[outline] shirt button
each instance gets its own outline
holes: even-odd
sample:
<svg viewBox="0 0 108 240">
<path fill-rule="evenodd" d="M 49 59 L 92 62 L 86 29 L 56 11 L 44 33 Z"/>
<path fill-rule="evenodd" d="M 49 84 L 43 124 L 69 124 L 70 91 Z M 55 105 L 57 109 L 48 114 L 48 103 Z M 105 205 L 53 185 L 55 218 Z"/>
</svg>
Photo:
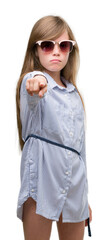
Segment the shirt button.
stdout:
<svg viewBox="0 0 108 240">
<path fill-rule="evenodd" d="M 72 132 L 68 133 L 71 135 L 69 136 L 73 136 L 73 133 Z"/>
<path fill-rule="evenodd" d="M 30 190 L 33 192 L 34 192 L 34 189 Z"/>
<path fill-rule="evenodd" d="M 72 152 L 68 150 L 67 154 L 68 153 L 69 156 L 71 153 Z"/>
<path fill-rule="evenodd" d="M 61 192 L 64 194 L 67 192 L 64 190 Z"/>
<path fill-rule="evenodd" d="M 67 96 L 67 94 L 64 94 L 64 96 Z"/>
<path fill-rule="evenodd" d="M 64 173 L 67 175 L 70 173 L 67 171 Z"/>
</svg>

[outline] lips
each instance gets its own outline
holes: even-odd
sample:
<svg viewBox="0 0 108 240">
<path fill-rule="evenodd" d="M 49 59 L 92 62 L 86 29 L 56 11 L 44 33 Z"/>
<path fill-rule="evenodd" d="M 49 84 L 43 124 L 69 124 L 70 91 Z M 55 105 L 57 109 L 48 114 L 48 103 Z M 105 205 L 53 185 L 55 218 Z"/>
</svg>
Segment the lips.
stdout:
<svg viewBox="0 0 108 240">
<path fill-rule="evenodd" d="M 52 59 L 51 62 L 61 62 L 61 60 L 57 59 Z"/>
</svg>

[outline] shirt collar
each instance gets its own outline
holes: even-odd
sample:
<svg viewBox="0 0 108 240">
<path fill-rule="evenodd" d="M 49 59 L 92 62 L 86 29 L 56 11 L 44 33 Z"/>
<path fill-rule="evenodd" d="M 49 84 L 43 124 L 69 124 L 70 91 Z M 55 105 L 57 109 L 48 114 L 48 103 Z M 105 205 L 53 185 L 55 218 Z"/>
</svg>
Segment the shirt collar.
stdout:
<svg viewBox="0 0 108 240">
<path fill-rule="evenodd" d="M 65 84 L 67 87 L 66 88 L 59 85 L 55 82 L 55 81 L 48 73 L 44 72 L 43 72 L 46 77 L 48 81 L 48 83 L 52 89 L 56 87 L 60 88 L 58 89 L 64 90 L 69 92 L 74 91 L 75 87 L 73 84 L 68 81 L 63 77 L 61 75 L 61 79 L 64 84 L 65 82 Z"/>
</svg>

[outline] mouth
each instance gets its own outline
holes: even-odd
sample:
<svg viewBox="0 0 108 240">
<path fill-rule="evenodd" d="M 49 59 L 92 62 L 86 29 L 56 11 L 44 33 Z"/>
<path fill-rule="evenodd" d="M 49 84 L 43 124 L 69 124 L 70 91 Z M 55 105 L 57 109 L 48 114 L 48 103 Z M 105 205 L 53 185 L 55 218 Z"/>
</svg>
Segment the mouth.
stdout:
<svg viewBox="0 0 108 240">
<path fill-rule="evenodd" d="M 61 60 L 57 59 L 54 59 L 50 60 L 50 62 L 61 62 Z"/>
</svg>

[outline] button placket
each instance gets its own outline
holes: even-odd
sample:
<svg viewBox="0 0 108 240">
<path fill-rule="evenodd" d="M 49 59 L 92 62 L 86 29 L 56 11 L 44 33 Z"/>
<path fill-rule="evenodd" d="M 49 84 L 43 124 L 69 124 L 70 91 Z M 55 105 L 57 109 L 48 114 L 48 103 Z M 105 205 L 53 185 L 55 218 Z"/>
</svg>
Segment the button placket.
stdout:
<svg viewBox="0 0 108 240">
<path fill-rule="evenodd" d="M 71 180 L 70 173 L 70 172 L 68 169 L 64 172 L 65 176 L 66 185 L 62 191 L 62 195 L 63 193 L 65 197 L 65 195 L 68 191 Z M 68 135 L 69 133 L 69 138 L 72 139 L 73 137 L 73 131 L 71 129 L 71 124 L 69 124 Z M 68 160 L 69 158 L 70 160 L 72 152 L 70 150 L 66 150 Z M 73 112 L 70 108 L 70 111 L 68 113 L 70 116 L 70 121 L 72 119 L 73 122 Z M 69 103 L 70 104 L 71 104 L 70 99 L 70 97 L 68 93 L 65 93 L 64 96 L 68 98 L 67 99 Z M 69 144 L 68 142 L 67 145 Z"/>
<path fill-rule="evenodd" d="M 65 177 L 66 185 L 64 189 L 62 189 L 62 194 L 67 194 L 68 188 L 67 184 L 69 184 L 70 180 L 69 174 L 70 176 L 70 172 L 71 171 L 67 170 L 63 173 L 68 177 Z"/>
</svg>

